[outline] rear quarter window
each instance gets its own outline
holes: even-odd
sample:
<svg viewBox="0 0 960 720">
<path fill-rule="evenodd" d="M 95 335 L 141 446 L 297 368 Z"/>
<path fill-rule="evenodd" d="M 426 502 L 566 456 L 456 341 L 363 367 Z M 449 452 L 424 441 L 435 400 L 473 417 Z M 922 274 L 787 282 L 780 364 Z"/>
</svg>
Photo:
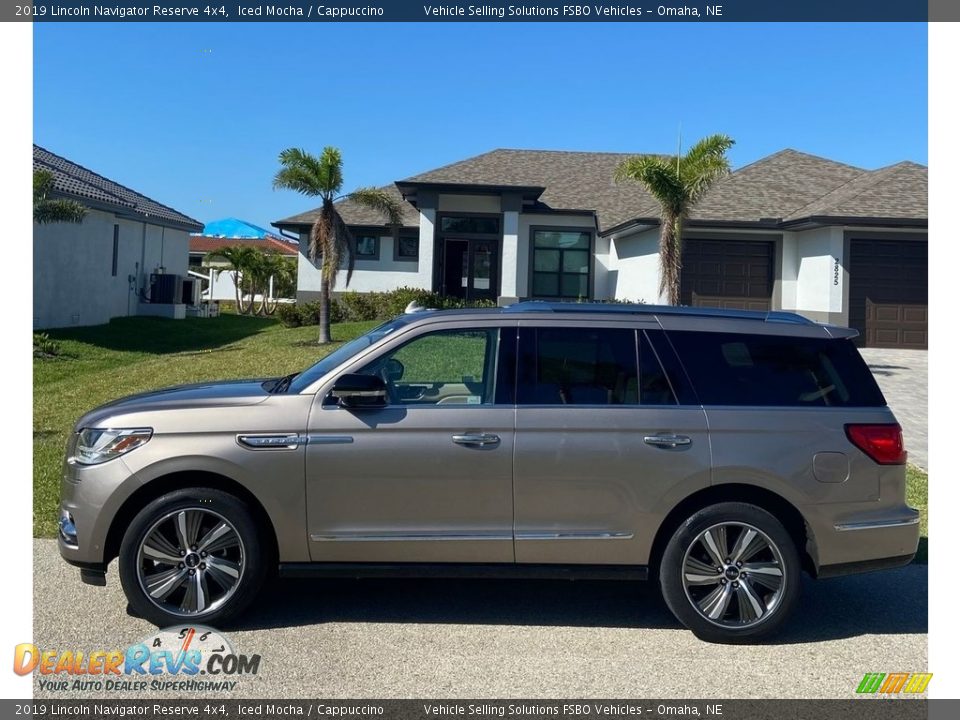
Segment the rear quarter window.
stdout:
<svg viewBox="0 0 960 720">
<path fill-rule="evenodd" d="M 887 404 L 870 371 L 854 345 L 849 340 L 768 335 L 671 331 L 668 335 L 688 374 L 701 403 L 709 405 L 795 406 L 804 407 L 879 407 Z"/>
</svg>

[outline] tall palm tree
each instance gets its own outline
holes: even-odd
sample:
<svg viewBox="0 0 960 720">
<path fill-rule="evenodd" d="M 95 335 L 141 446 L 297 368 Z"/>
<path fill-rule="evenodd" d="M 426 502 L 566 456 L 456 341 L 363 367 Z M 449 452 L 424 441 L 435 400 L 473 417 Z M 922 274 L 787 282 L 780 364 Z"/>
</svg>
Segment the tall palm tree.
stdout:
<svg viewBox="0 0 960 720">
<path fill-rule="evenodd" d="M 402 221 L 400 203 L 384 190 L 368 187 L 346 194 L 341 194 L 343 184 L 342 155 L 336 147 L 326 146 L 318 158 L 301 149 L 289 148 L 279 154 L 280 168 L 274 176 L 273 189 L 287 189 L 323 199 L 321 210 L 311 229 L 309 248 L 309 256 L 315 267 L 320 260 L 321 281 L 319 318 L 320 322 L 318 343 L 323 344 L 331 341 L 329 308 L 330 294 L 336 283 L 338 270 L 346 263 L 346 286 L 351 280 L 354 263 L 354 240 L 352 234 L 334 204 L 339 200 L 348 199 L 359 205 L 378 211 L 389 225 L 398 226 Z"/>
<path fill-rule="evenodd" d="M 48 170 L 38 169 L 33 172 L 33 221 L 40 224 L 63 222 L 81 223 L 87 211 L 85 207 L 77 202 L 65 199 L 53 200 L 48 197 L 54 188 L 54 175 Z"/>
<path fill-rule="evenodd" d="M 645 155 L 628 158 L 619 164 L 615 171 L 616 182 L 636 181 L 645 187 L 661 205 L 660 251 L 660 295 L 667 295 L 670 305 L 680 305 L 680 280 L 683 225 L 691 210 L 715 182 L 731 171 L 726 153 L 736 142 L 724 134 L 715 134 L 702 139 L 692 146 L 686 154 L 673 156 Z"/>
</svg>

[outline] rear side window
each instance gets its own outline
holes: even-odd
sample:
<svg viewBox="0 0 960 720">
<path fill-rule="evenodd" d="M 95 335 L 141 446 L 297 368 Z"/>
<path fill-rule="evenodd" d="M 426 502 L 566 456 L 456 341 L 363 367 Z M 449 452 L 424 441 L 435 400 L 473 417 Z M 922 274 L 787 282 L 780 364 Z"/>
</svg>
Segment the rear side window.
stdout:
<svg viewBox="0 0 960 720">
<path fill-rule="evenodd" d="M 701 402 L 705 405 L 801 406 L 877 407 L 887 404 L 874 379 L 855 346 L 849 340 L 724 333 L 676 331 L 668 334 L 693 384 Z"/>
<path fill-rule="evenodd" d="M 633 329 L 552 327 L 548 328 L 521 328 L 520 359 L 518 382 L 518 403 L 526 405 L 602 405 L 675 404 L 669 384 L 654 354 L 645 348 L 645 339 L 638 358 L 637 334 Z"/>
</svg>

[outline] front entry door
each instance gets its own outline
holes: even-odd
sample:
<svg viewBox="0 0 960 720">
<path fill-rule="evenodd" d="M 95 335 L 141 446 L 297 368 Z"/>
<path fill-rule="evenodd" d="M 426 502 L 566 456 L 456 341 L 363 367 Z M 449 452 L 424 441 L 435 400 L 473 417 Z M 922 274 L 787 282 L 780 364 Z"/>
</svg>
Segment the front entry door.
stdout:
<svg viewBox="0 0 960 720">
<path fill-rule="evenodd" d="M 482 299 L 496 300 L 498 292 L 498 245 L 497 240 L 445 238 L 444 243 L 444 250 L 442 274 L 442 294 L 471 301 Z"/>
<path fill-rule="evenodd" d="M 381 375 L 388 387 L 389 405 L 380 408 L 346 409 L 318 396 L 309 419 L 306 464 L 306 487 L 311 559 L 324 562 L 469 562 L 496 563 L 513 562 L 513 466 L 514 408 L 497 397 L 502 381 L 513 382 L 513 374 L 502 370 L 512 349 L 500 341 L 501 327 L 480 323 L 459 329 L 424 330 L 411 339 L 400 337 L 375 358 L 346 372 Z"/>
</svg>

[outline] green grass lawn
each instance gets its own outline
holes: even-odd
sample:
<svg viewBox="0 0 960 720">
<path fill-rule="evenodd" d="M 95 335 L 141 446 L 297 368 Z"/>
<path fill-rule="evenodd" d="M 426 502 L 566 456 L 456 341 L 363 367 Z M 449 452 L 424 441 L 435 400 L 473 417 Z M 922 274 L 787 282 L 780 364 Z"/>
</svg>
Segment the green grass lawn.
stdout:
<svg viewBox="0 0 960 720">
<path fill-rule="evenodd" d="M 376 323 L 345 323 L 332 326 L 335 343 L 321 348 L 313 344 L 317 334 L 317 327 L 285 328 L 272 319 L 224 315 L 214 319 L 190 319 L 175 321 L 157 318 L 121 318 L 103 326 L 48 331 L 51 338 L 61 343 L 63 355 L 54 359 L 34 360 L 34 533 L 38 536 L 55 536 L 61 465 L 68 434 L 75 420 L 88 410 L 110 400 L 133 393 L 178 384 L 218 379 L 277 376 L 303 369 L 346 341 L 372 328 Z M 927 474 L 910 465 L 907 478 L 908 503 L 921 510 L 921 542 L 916 561 L 927 562 Z M 467 366 L 478 375 L 482 372 L 475 338 L 464 338 L 450 373 L 461 376 Z M 431 352 L 424 358 L 405 357 L 412 377 L 421 364 L 436 378 L 439 365 L 450 364 Z"/>
<path fill-rule="evenodd" d="M 48 331 L 51 338 L 60 342 L 64 355 L 54 359 L 34 359 L 34 482 L 33 523 L 36 536 L 55 536 L 59 497 L 59 483 L 64 449 L 73 423 L 87 411 L 110 400 L 130 394 L 178 384 L 218 379 L 278 376 L 306 368 L 347 340 L 365 332 L 378 323 L 344 323 L 333 326 L 334 344 L 322 347 L 315 346 L 317 327 L 285 328 L 272 319 L 224 315 L 213 319 L 190 318 L 178 321 L 141 317 L 116 319 L 108 325 Z"/>
<path fill-rule="evenodd" d="M 909 505 L 920 510 L 921 515 L 920 530 L 920 541 L 915 562 L 926 565 L 928 558 L 928 474 L 914 466 L 908 466 L 907 475 L 907 501 Z"/>
</svg>

